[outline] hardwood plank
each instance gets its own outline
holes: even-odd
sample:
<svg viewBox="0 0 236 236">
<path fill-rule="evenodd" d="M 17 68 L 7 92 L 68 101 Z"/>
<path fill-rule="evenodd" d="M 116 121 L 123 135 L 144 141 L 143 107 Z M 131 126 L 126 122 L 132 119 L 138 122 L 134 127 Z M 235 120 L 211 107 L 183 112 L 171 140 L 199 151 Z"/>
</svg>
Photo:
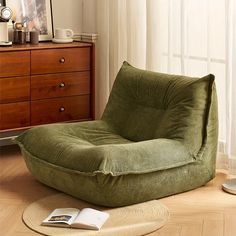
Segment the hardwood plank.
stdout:
<svg viewBox="0 0 236 236">
<path fill-rule="evenodd" d="M 204 219 L 203 225 L 203 229 L 202 236 L 219 236 L 223 235 L 224 229 L 224 221 L 220 219 L 218 220 L 212 220 L 206 219 L 205 221 Z"/>
<path fill-rule="evenodd" d="M 183 236 L 201 236 L 202 232 L 202 223 L 200 224 L 192 222 L 191 224 L 183 224 L 181 228 L 181 232 L 180 235 Z"/>
<path fill-rule="evenodd" d="M 225 226 L 224 231 L 224 236 L 231 236 L 236 235 L 236 207 L 234 207 L 234 212 L 226 213 L 224 217 Z M 236 206 L 236 203 L 235 204 Z"/>
<path fill-rule="evenodd" d="M 168 225 L 168 227 L 166 227 L 166 226 L 150 234 L 147 235 L 149 236 L 180 236 L 181 226 L 175 225 Z"/>
<path fill-rule="evenodd" d="M 40 235 L 32 231 L 24 225 L 21 218 L 23 211 L 30 203 L 39 199 L 46 196 L 57 193 L 57 191 L 45 186 L 34 179 L 32 175 L 28 171 L 21 155 L 18 147 L 14 145 L 10 146 L 0 147 L 0 235 L 9 236 L 17 236 L 21 235 L 28 236 Z"/>
</svg>

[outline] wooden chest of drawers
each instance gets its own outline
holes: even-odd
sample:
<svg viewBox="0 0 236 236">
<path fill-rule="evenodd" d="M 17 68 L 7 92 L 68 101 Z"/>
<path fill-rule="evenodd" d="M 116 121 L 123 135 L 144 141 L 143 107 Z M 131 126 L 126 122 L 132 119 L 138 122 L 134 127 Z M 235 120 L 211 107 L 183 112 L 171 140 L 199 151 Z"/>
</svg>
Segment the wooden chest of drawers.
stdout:
<svg viewBox="0 0 236 236">
<path fill-rule="evenodd" d="M 25 128 L 37 125 L 57 122 L 72 121 L 89 120 L 94 119 L 94 44 L 86 43 L 57 44 L 49 43 L 41 43 L 36 46 L 27 45 L 4 48 L 0 48 L 0 132 Z"/>
</svg>

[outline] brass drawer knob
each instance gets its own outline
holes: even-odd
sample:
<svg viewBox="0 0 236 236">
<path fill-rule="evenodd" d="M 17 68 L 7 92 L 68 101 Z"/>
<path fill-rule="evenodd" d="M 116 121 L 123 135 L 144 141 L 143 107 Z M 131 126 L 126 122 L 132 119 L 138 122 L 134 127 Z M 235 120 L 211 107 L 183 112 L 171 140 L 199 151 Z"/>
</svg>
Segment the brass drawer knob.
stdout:
<svg viewBox="0 0 236 236">
<path fill-rule="evenodd" d="M 58 61 L 62 64 L 65 63 L 65 58 L 63 57 Z"/>
<path fill-rule="evenodd" d="M 65 83 L 63 82 L 62 81 L 59 85 L 60 89 L 61 88 L 65 87 Z"/>
<path fill-rule="evenodd" d="M 65 108 L 64 107 L 60 107 L 59 111 L 62 112 L 66 111 L 65 110 Z"/>
</svg>

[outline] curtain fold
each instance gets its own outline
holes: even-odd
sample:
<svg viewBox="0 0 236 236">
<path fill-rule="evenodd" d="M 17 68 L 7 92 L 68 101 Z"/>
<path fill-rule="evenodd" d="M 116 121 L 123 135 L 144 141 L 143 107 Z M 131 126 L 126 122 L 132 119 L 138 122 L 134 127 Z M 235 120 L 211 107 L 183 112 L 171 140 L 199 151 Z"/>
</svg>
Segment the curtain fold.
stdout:
<svg viewBox="0 0 236 236">
<path fill-rule="evenodd" d="M 160 53 L 161 53 L 160 47 L 161 49 L 163 42 L 163 38 L 159 37 L 159 30 L 160 26 L 159 22 L 161 21 L 161 8 L 158 7 L 160 3 L 160 0 L 147 0 L 146 3 L 147 4 L 146 9 L 146 61 L 146 69 L 154 71 L 156 71 L 160 70 L 160 63 L 158 63 L 156 59 L 161 57 Z"/>
<path fill-rule="evenodd" d="M 110 37 L 109 46 L 109 56 L 110 54 L 109 63 L 109 69 L 110 67 L 109 76 L 110 80 L 109 87 L 111 89 L 114 79 L 119 68 L 122 62 L 127 56 L 127 48 L 126 44 L 127 40 L 126 30 L 127 32 L 126 21 L 126 1 L 122 0 L 120 1 L 111 1 L 110 3 L 109 10 L 110 8 L 109 15 L 109 39 Z M 121 9 L 118 12 L 117 9 Z"/>
<path fill-rule="evenodd" d="M 226 92 L 227 96 L 226 98 L 227 102 L 226 125 L 227 129 L 226 142 L 226 153 L 229 158 L 229 170 L 230 174 L 236 175 L 236 99 L 235 95 L 236 85 L 236 4 L 234 0 L 230 0 L 226 2 L 227 10 L 227 31 L 226 29 L 227 35 L 227 45 L 226 49 L 227 61 L 227 83 Z"/>
<path fill-rule="evenodd" d="M 232 26 L 233 34 L 232 56 L 232 85 L 231 87 L 232 103 L 231 111 L 232 109 L 231 116 L 232 121 L 231 130 L 231 137 L 232 143 L 231 147 L 231 152 L 236 160 L 236 99 L 235 95 L 236 87 L 236 2 L 234 1 L 233 0 L 234 5 L 233 6 L 233 22 Z"/>
<path fill-rule="evenodd" d="M 146 26 L 147 28 L 146 19 L 146 0 L 128 0 L 129 1 L 126 1 L 127 10 L 126 8 L 127 14 L 127 23 L 126 21 L 127 27 L 127 60 L 132 64 L 140 68 L 145 68 L 146 66 L 146 44 L 147 46 L 146 37 Z"/>
<path fill-rule="evenodd" d="M 96 5 L 97 27 L 97 31 L 99 34 L 99 39 L 96 45 L 96 82 L 95 95 L 96 93 L 95 102 L 95 114 L 96 118 L 100 117 L 102 113 L 108 98 L 110 90 L 110 73 L 109 75 L 110 67 L 110 61 L 109 42 L 110 44 L 109 24 L 110 6 L 109 8 L 110 0 L 97 0 Z M 86 2 L 83 3 L 86 4 Z"/>
<path fill-rule="evenodd" d="M 216 83 L 218 92 L 220 125 L 219 148 L 222 153 L 232 159 L 236 159 L 236 100 L 234 96 L 236 89 L 236 7 L 235 0 L 158 0 L 97 0 L 97 30 L 99 35 L 99 39 L 97 43 L 96 76 L 96 117 L 99 118 L 103 111 L 106 103 L 116 75 L 123 61 L 126 60 L 135 66 L 141 68 L 156 71 L 194 76 L 203 76 L 209 73 L 213 73 L 216 77 Z"/>
</svg>

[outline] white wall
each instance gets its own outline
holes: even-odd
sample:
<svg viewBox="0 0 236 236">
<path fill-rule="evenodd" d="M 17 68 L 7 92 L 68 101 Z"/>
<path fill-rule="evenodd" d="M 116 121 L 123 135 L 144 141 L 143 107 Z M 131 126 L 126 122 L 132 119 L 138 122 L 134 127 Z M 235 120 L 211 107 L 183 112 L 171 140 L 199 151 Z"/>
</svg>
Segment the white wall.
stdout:
<svg viewBox="0 0 236 236">
<path fill-rule="evenodd" d="M 83 16 L 83 11 L 82 13 L 83 5 L 83 0 L 52 0 L 52 8 L 54 25 L 54 29 L 57 28 L 68 28 L 72 29 L 75 33 L 79 33 L 82 32 Z"/>
<path fill-rule="evenodd" d="M 83 0 L 83 23 L 82 21 L 83 32 L 90 33 L 95 33 L 97 32 L 96 17 L 96 4 L 97 4 L 96 0 Z"/>
<path fill-rule="evenodd" d="M 79 33 L 83 32 L 90 33 L 96 33 L 96 0 L 52 0 L 52 8 L 53 14 L 54 28 L 68 28 L 72 29 L 75 33 Z"/>
</svg>

